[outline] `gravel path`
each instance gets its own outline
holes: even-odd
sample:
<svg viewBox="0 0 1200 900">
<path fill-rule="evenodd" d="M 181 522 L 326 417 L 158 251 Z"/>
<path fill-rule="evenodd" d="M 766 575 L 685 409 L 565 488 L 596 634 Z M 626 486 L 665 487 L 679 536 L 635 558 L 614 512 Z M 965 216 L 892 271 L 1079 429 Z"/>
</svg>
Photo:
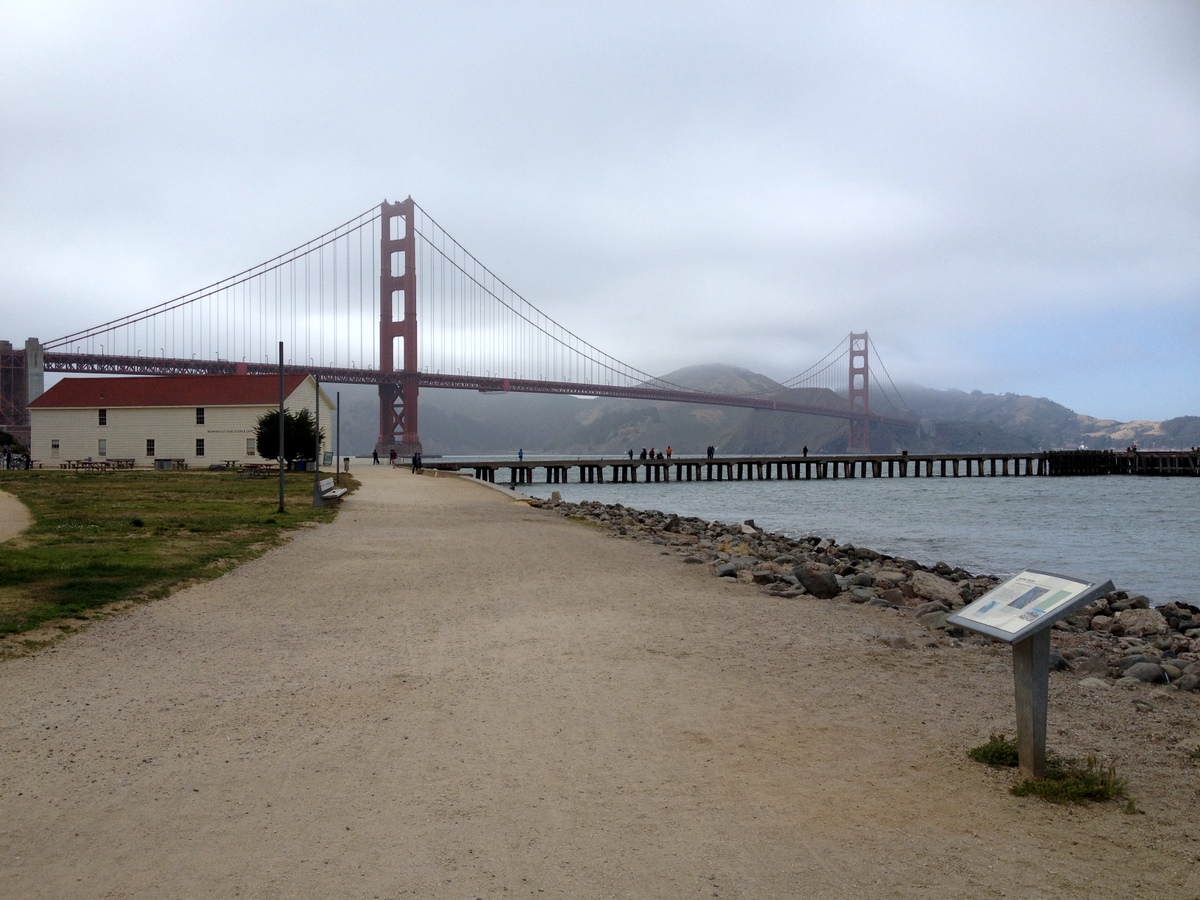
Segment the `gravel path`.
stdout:
<svg viewBox="0 0 1200 900">
<path fill-rule="evenodd" d="M 16 497 L 0 490 L 0 544 L 18 535 L 30 525 L 32 520 L 28 509 Z"/>
<path fill-rule="evenodd" d="M 1050 734 L 1056 750 L 1115 759 L 1144 815 L 1128 815 L 1117 805 L 1063 809 L 1006 793 L 1013 777 L 969 762 L 964 751 L 1013 726 L 1009 651 L 926 647 L 915 624 L 882 611 L 824 601 L 775 599 L 682 562 L 654 544 L 617 539 L 462 480 L 365 465 L 362 485 L 333 524 L 305 531 L 288 545 L 218 580 L 99 623 L 53 648 L 0 665 L 0 896 L 11 897 L 1051 897 L 1193 897 L 1200 894 L 1195 697 L 1161 691 L 1082 690 L 1073 674 L 1052 678 Z"/>
</svg>

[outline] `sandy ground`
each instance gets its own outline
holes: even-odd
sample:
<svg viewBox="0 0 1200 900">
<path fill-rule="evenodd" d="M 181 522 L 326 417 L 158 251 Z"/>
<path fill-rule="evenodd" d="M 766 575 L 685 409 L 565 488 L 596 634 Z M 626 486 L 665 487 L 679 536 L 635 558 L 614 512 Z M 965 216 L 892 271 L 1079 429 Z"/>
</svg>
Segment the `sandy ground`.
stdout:
<svg viewBox="0 0 1200 900">
<path fill-rule="evenodd" d="M 663 547 L 615 538 L 467 482 L 365 466 L 363 489 L 346 501 L 339 519 L 220 579 L 100 623 L 55 647 L 0 665 L 0 897 L 35 897 L 1120 897 L 1200 897 L 1197 697 L 1150 690 L 1082 690 L 1074 673 L 1051 679 L 1051 747 L 1115 760 L 1143 814 L 1110 805 L 1063 809 L 1007 793 L 1014 777 L 968 761 L 965 750 L 1012 726 L 1011 660 L 1007 649 L 930 648 L 912 622 L 885 611 L 823 601 L 774 599 L 686 564 Z M 908 636 L 913 649 L 891 649 L 888 635 Z"/>
</svg>

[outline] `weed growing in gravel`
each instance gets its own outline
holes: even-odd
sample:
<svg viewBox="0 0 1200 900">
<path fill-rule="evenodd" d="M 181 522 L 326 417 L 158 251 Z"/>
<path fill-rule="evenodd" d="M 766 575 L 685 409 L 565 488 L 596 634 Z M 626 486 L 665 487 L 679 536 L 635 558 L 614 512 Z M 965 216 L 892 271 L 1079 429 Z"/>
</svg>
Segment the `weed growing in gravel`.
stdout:
<svg viewBox="0 0 1200 900">
<path fill-rule="evenodd" d="M 1083 762 L 1049 753 L 1046 762 L 1046 777 L 1041 780 L 1028 779 L 1014 786 L 1010 791 L 1017 796 L 1036 796 L 1053 803 L 1073 803 L 1102 802 L 1120 799 L 1127 800 L 1126 811 L 1132 813 L 1139 812 L 1127 794 L 1124 782 L 1116 773 L 1115 765 L 1102 766 L 1093 755 Z M 1016 767 L 1019 763 L 1019 754 L 1016 740 L 1000 735 L 992 734 L 986 743 L 967 752 L 976 761 L 995 767 Z"/>
<path fill-rule="evenodd" d="M 1002 735 L 992 734 L 987 743 L 971 749 L 967 754 L 975 761 L 994 767 L 1016 767 L 1019 763 L 1017 743 L 1015 739 L 1009 739 Z"/>
<path fill-rule="evenodd" d="M 1070 803 L 1103 802 L 1119 799 L 1127 799 L 1125 784 L 1117 775 L 1114 765 L 1102 766 L 1093 755 L 1083 763 L 1073 759 L 1063 759 L 1056 757 L 1047 760 L 1046 778 L 1042 780 L 1028 780 L 1013 787 L 1012 794 L 1019 796 L 1033 795 L 1054 803 Z"/>
</svg>

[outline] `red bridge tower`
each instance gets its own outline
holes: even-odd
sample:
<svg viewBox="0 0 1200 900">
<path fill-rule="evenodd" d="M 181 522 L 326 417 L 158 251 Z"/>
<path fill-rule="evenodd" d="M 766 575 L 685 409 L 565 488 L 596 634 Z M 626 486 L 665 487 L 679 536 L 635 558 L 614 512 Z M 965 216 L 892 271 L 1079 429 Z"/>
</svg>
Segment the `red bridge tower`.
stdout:
<svg viewBox="0 0 1200 900">
<path fill-rule="evenodd" d="M 384 457 L 394 449 L 402 459 L 421 451 L 417 411 L 418 389 L 417 300 L 414 206 L 411 196 L 400 203 L 381 203 L 380 266 L 379 298 L 380 308 L 380 371 L 385 380 L 379 384 L 380 431 L 376 449 Z M 402 340 L 402 365 L 398 370 L 395 365 L 397 339 Z"/>
<path fill-rule="evenodd" d="M 849 389 L 848 394 L 852 417 L 849 421 L 849 430 L 848 451 L 853 452 L 870 452 L 869 429 L 869 401 L 868 332 L 859 334 L 851 333 L 849 337 Z"/>
</svg>

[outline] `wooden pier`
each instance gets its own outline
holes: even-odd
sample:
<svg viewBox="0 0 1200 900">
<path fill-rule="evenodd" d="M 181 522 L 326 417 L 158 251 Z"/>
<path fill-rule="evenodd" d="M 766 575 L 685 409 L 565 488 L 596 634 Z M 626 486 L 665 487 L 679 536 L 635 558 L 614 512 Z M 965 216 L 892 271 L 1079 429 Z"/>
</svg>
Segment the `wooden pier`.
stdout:
<svg viewBox="0 0 1200 900">
<path fill-rule="evenodd" d="M 1192 451 L 1152 451 L 1126 452 L 1077 450 L 1031 453 L 843 455 L 801 456 L 675 457 L 667 459 L 545 459 L 426 462 L 425 468 L 447 471 L 472 470 L 476 479 L 496 483 L 498 472 L 508 470 L 509 477 L 500 483 L 527 484 L 535 482 L 535 472 L 542 470 L 546 484 L 577 483 L 659 483 L 663 482 L 811 480 L 867 478 L 996 477 L 1117 475 L 1200 476 L 1200 453 Z M 571 469 L 579 470 L 572 480 Z"/>
</svg>

